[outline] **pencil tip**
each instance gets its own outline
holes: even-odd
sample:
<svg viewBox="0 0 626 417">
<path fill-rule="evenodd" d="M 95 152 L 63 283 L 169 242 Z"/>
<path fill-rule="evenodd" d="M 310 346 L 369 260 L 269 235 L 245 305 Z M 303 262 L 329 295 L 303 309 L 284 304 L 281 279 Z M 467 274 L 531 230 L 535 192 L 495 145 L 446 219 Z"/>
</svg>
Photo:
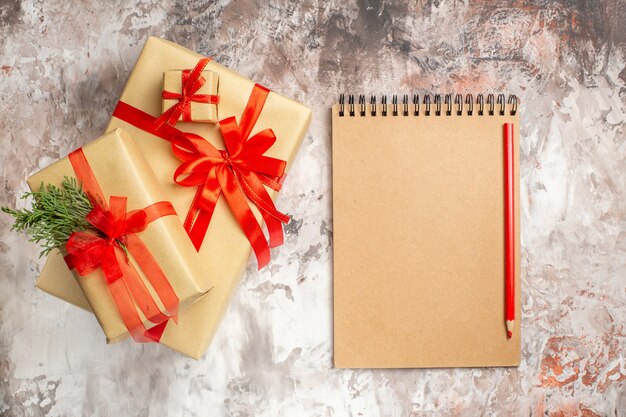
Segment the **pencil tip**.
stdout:
<svg viewBox="0 0 626 417">
<path fill-rule="evenodd" d="M 507 319 L 506 324 L 507 335 L 509 339 L 512 337 L 512 333 L 514 328 L 514 320 L 508 320 Z"/>
</svg>

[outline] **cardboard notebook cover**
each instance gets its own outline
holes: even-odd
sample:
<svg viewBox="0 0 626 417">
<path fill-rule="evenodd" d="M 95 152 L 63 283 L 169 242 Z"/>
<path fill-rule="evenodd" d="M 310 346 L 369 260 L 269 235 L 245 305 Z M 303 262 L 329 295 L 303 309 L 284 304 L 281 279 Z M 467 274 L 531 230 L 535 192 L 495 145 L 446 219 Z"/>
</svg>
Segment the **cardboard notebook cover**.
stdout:
<svg viewBox="0 0 626 417">
<path fill-rule="evenodd" d="M 201 284 L 214 284 L 210 292 L 180 314 L 178 324 L 168 323 L 160 343 L 194 358 L 200 358 L 205 352 L 247 264 L 251 250 L 250 245 L 224 199 L 220 197 L 216 206 L 206 235 L 199 251 L 200 258 L 209 266 L 209 272 L 203 277 Z M 167 40 L 149 37 L 129 78 L 120 100 L 156 117 L 162 113 L 161 91 L 163 87 L 163 74 L 167 71 L 193 68 L 202 56 Z M 251 135 L 270 127 L 278 138 L 266 155 L 287 161 L 288 172 L 305 135 L 311 120 L 310 108 L 271 91 Z M 182 187 L 174 183 L 172 179 L 175 170 L 181 162 L 172 152 L 170 143 L 113 117 L 107 129 L 122 128 L 130 133 L 137 143 L 156 175 L 162 191 L 167 195 L 182 219 L 186 216 L 196 191 L 196 187 Z M 218 120 L 234 115 L 239 122 L 255 82 L 211 60 L 205 69 L 215 72 L 219 78 L 218 89 L 220 100 L 218 107 Z M 84 302 L 73 287 L 71 276 L 58 260 L 51 256 L 47 262 L 37 283 L 38 287 L 75 305 L 84 306 Z M 175 125 L 179 130 L 196 133 L 207 139 L 218 149 L 225 149 L 218 125 L 202 123 L 181 123 Z M 277 194 L 269 189 L 271 197 L 275 199 Z M 252 207 L 259 219 L 258 211 Z"/>
<path fill-rule="evenodd" d="M 107 202 L 110 195 L 124 196 L 128 198 L 128 211 L 144 208 L 154 203 L 167 200 L 150 167 L 133 141 L 126 132 L 117 129 L 89 143 L 82 148 Z M 200 278 L 207 274 L 208 268 L 198 256 L 177 216 L 165 216 L 151 222 L 144 231 L 137 233 L 160 266 L 179 299 L 181 311 L 212 287 L 202 288 L 199 284 Z M 80 300 L 79 305 L 93 310 L 110 343 L 126 337 L 128 333 L 108 288 L 104 274 L 100 268 L 86 276 L 72 275 L 58 251 L 51 257 L 57 260 L 56 266 L 63 274 L 54 271 L 54 275 L 66 277 L 67 287 L 73 296 Z M 37 189 L 43 184 L 60 185 L 65 177 L 77 177 L 69 159 L 65 157 L 28 178 L 28 184 L 31 190 Z M 163 307 L 141 269 L 135 265 L 138 273 L 163 312 Z M 51 270 L 53 264 L 47 264 L 42 273 L 43 276 Z M 152 326 L 142 314 L 138 312 L 147 328 Z M 135 263 L 131 255 L 129 261 Z"/>
<path fill-rule="evenodd" d="M 338 105 L 332 108 L 334 288 L 334 365 L 340 368 L 397 368 L 517 366 L 520 359 L 519 175 L 519 116 L 511 116 L 508 105 L 504 115 L 455 115 L 391 115 L 371 116 L 369 104 L 364 116 L 338 116 Z M 516 291 L 516 322 L 512 338 L 508 340 L 505 326 L 504 213 L 504 170 L 503 125 L 507 121 L 515 125 Z"/>
</svg>

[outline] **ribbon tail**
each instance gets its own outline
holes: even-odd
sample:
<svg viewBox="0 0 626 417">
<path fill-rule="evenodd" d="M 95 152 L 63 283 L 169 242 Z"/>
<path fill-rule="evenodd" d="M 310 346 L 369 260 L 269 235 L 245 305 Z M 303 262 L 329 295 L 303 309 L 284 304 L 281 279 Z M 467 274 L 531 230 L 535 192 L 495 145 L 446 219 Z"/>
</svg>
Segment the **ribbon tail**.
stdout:
<svg viewBox="0 0 626 417">
<path fill-rule="evenodd" d="M 154 122 L 156 129 L 160 129 L 166 122 L 173 126 L 180 117 L 182 113 L 180 102 L 171 107 L 167 110 L 160 116 Z"/>
<path fill-rule="evenodd" d="M 144 336 L 146 329 L 138 315 L 127 287 L 121 279 L 119 279 L 109 284 L 109 290 L 125 325 L 135 342 L 142 343 L 148 342 Z"/>
<path fill-rule="evenodd" d="M 280 246 L 284 243 L 284 237 L 282 223 L 278 220 L 265 211 L 261 211 L 264 220 L 268 231 L 269 239 L 269 244 L 270 248 L 274 248 Z"/>
<path fill-rule="evenodd" d="M 283 229 L 282 223 L 289 223 L 290 218 L 277 211 L 275 211 L 281 215 L 281 217 L 277 217 L 272 213 L 264 209 L 257 205 L 267 228 L 269 237 L 269 244 L 270 248 L 281 246 L 284 242 L 284 238 Z"/>
<path fill-rule="evenodd" d="M 133 300 L 138 309 L 142 312 L 148 321 L 157 324 L 167 320 L 168 316 L 161 312 L 142 279 L 135 268 L 128 259 L 118 259 L 126 256 L 120 253 L 116 254 L 118 262 L 123 272 L 121 281 L 123 281 L 130 294 L 132 294 Z M 127 237 L 131 237 L 130 233 Z M 119 248 L 116 252 L 120 252 Z"/>
<path fill-rule="evenodd" d="M 215 176 L 214 169 L 209 175 L 204 185 L 198 188 L 195 196 L 185 220 L 184 227 L 188 234 L 196 250 L 199 251 L 207 231 L 218 199 L 221 193 L 219 182 Z"/>
<path fill-rule="evenodd" d="M 258 208 L 264 220 L 268 230 L 269 238 L 269 244 L 270 248 L 276 247 L 282 245 L 284 241 L 283 231 L 281 223 L 289 223 L 290 217 L 282 213 L 277 210 L 272 199 L 262 183 L 259 179 L 256 174 L 238 170 L 236 172 L 237 178 L 242 186 L 246 195 Z"/>
<path fill-rule="evenodd" d="M 182 121 L 185 122 L 192 122 L 191 108 L 191 104 L 189 101 L 184 107 L 183 105 L 183 110 L 181 115 L 182 117 Z"/>
<path fill-rule="evenodd" d="M 282 176 L 278 177 L 272 177 L 262 174 L 258 174 L 257 172 L 257 176 L 261 182 L 261 183 L 275 191 L 279 191 L 281 190 L 283 181 L 286 175 L 284 173 Z"/>
<path fill-rule="evenodd" d="M 234 175 L 230 175 L 230 172 L 225 172 L 227 168 L 220 167 L 218 174 L 218 178 L 226 200 L 230 207 L 235 218 L 240 225 L 243 231 L 251 245 L 257 260 L 258 270 L 269 264 L 270 256 L 269 246 L 261 228 L 254 214 L 249 207 L 244 194 L 235 179 Z"/>
<path fill-rule="evenodd" d="M 159 343 L 169 321 L 169 320 L 156 325 L 145 331 L 144 335 L 147 341 Z"/>
<path fill-rule="evenodd" d="M 120 315 L 125 325 L 135 342 L 142 343 L 151 341 L 144 336 L 146 329 L 136 310 L 131 294 L 123 279 L 123 273 L 121 269 L 114 248 L 109 248 L 110 252 L 105 255 L 106 262 L 103 262 L 102 268 L 106 278 L 107 286 Z"/>
<path fill-rule="evenodd" d="M 266 212 L 271 216 L 283 223 L 287 223 L 290 221 L 290 217 L 282 213 L 277 210 L 273 201 L 269 194 L 255 173 L 241 170 L 234 170 L 235 174 L 239 183 L 242 187 L 245 194 L 262 212 Z"/>
<path fill-rule="evenodd" d="M 127 249 L 141 268 L 144 274 L 154 289 L 169 315 L 177 323 L 179 299 L 160 266 L 154 257 L 150 252 L 142 240 L 135 234 L 129 234 L 127 237 Z"/>
<path fill-rule="evenodd" d="M 191 205 L 187 214 L 183 225 L 185 230 L 188 234 L 193 243 L 196 250 L 199 251 L 203 238 L 203 236 L 196 236 L 197 232 L 193 233 L 194 229 L 194 225 L 198 222 L 201 211 L 198 206 L 198 202 L 202 194 L 202 185 L 197 190 Z M 198 224 L 199 228 L 203 227 Z M 206 225 L 208 228 L 208 221 Z"/>
<path fill-rule="evenodd" d="M 213 211 L 199 210 L 193 224 L 187 231 L 190 238 L 196 250 L 199 251 L 201 247 L 209 225 L 212 217 Z"/>
</svg>

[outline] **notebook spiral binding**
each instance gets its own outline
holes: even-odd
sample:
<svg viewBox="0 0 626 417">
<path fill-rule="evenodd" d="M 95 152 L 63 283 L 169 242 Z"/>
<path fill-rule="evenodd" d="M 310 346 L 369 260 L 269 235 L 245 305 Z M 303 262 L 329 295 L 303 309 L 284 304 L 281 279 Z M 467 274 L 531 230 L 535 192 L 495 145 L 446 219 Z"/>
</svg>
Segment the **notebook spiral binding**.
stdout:
<svg viewBox="0 0 626 417">
<path fill-rule="evenodd" d="M 483 94 L 477 94 L 475 102 L 472 94 L 466 94 L 464 100 L 462 94 L 457 94 L 452 98 L 453 94 L 445 94 L 442 107 L 441 94 L 434 94 L 431 105 L 431 94 L 425 94 L 422 100 L 424 116 L 431 116 L 431 107 L 434 106 L 433 115 L 438 116 L 445 115 L 450 116 L 454 113 L 459 116 L 463 114 L 465 103 L 467 115 L 473 115 L 475 103 L 477 107 L 477 114 L 481 116 L 486 114 L 492 116 L 496 114 L 496 104 L 498 107 L 497 112 L 500 116 L 505 114 L 507 103 L 511 105 L 510 115 L 515 115 L 518 108 L 518 98 L 514 95 L 505 96 L 505 94 L 498 94 L 496 100 L 494 94 L 487 94 L 486 101 Z M 414 93 L 410 104 L 408 94 L 403 94 L 402 103 L 398 104 L 398 96 L 393 94 L 391 102 L 391 116 L 401 115 L 406 116 L 420 116 L 420 95 Z M 366 115 L 366 95 L 358 95 L 358 104 L 355 103 L 355 95 L 348 95 L 348 103 L 345 102 L 345 94 L 341 94 L 339 100 L 339 116 L 342 117 L 347 114 L 352 117 L 356 116 L 358 107 L 358 113 L 361 117 Z M 387 96 L 382 94 L 380 102 L 380 112 L 382 116 L 388 116 L 388 109 Z M 377 103 L 375 95 L 370 95 L 370 116 L 377 116 Z M 485 113 L 485 103 L 488 107 Z"/>
</svg>

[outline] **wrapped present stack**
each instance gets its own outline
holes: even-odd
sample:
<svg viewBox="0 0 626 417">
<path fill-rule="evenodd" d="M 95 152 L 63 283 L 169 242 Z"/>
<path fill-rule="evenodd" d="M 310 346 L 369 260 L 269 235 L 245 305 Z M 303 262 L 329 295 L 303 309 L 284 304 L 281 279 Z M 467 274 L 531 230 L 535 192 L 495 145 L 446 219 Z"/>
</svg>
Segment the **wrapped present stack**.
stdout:
<svg viewBox="0 0 626 417">
<path fill-rule="evenodd" d="M 37 287 L 68 302 L 94 312 L 110 344 L 131 335 L 136 342 L 157 342 L 196 359 L 204 354 L 250 258 L 261 268 L 270 263 L 270 249 L 283 243 L 283 226 L 290 218 L 276 208 L 274 201 L 310 123 L 311 111 L 305 106 L 280 95 L 207 58 L 166 40 L 150 37 L 141 52 L 104 135 L 27 179 L 34 196 L 51 186 L 57 191 L 75 179 L 86 202 L 77 227 L 51 251 L 37 282 Z"/>
</svg>

